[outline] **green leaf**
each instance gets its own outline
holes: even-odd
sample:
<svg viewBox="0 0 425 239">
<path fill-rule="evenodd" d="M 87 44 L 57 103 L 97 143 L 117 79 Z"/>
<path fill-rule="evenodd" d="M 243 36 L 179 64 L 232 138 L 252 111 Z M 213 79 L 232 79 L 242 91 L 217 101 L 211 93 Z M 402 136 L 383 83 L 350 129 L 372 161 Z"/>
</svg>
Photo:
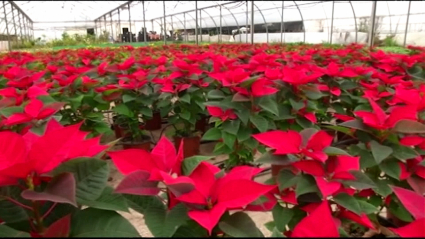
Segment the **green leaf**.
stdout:
<svg viewBox="0 0 425 239">
<path fill-rule="evenodd" d="M 232 101 L 235 102 L 249 102 L 250 100 L 249 98 L 239 93 L 235 93 L 233 96 Z"/>
<path fill-rule="evenodd" d="M 113 192 L 114 190 L 112 187 L 108 186 L 106 187 L 105 187 L 100 197 L 93 201 L 83 200 L 80 199 L 80 204 L 93 208 L 101 209 L 105 210 L 120 211 L 129 212 L 128 210 L 128 206 L 127 202 L 125 198 L 122 194 L 117 194 Z"/>
<path fill-rule="evenodd" d="M 291 220 L 294 214 L 292 210 L 288 208 L 285 208 L 278 204 L 276 204 L 272 211 L 273 219 L 275 223 L 276 227 L 280 232 L 285 231 L 286 231 L 286 226 Z"/>
<path fill-rule="evenodd" d="M 222 134 L 221 130 L 217 128 L 210 128 L 209 130 L 205 132 L 206 133 L 202 136 L 202 140 L 217 140 L 221 138 Z"/>
<path fill-rule="evenodd" d="M 340 193 L 335 196 L 333 196 L 333 200 L 338 204 L 343 207 L 359 215 L 361 214 L 361 209 L 358 201 L 353 197 L 345 193 Z"/>
<path fill-rule="evenodd" d="M 212 90 L 210 91 L 209 91 L 207 95 L 208 99 L 221 99 L 225 97 L 225 96 L 223 92 L 219 90 Z"/>
<path fill-rule="evenodd" d="M 304 194 L 311 193 L 317 193 L 319 192 L 315 179 L 310 175 L 303 174 L 299 179 L 295 190 L 296 196 L 297 198 L 302 195 Z"/>
<path fill-rule="evenodd" d="M 252 134 L 252 130 L 249 128 L 244 128 L 240 127 L 238 132 L 237 134 L 237 138 L 239 142 L 241 142 L 251 139 Z"/>
<path fill-rule="evenodd" d="M 0 238 L 4 238 L 19 237 L 31 237 L 29 233 L 16 230 L 5 225 L 1 225 L 0 223 Z"/>
<path fill-rule="evenodd" d="M 186 94 L 179 98 L 179 100 L 184 102 L 190 104 L 191 99 L 191 95 L 188 93 L 186 93 Z"/>
<path fill-rule="evenodd" d="M 342 155 L 346 155 L 350 156 L 350 154 L 349 154 L 345 151 L 341 149 L 334 147 L 328 146 L 330 147 L 326 147 L 324 150 L 325 153 L 330 156 Z"/>
<path fill-rule="evenodd" d="M 240 111 L 236 111 L 235 113 L 238 117 L 240 121 L 241 120 L 244 125 L 247 125 L 249 120 L 250 115 L 250 111 L 248 110 L 244 110 Z"/>
<path fill-rule="evenodd" d="M 184 159 L 182 163 L 182 170 L 184 175 L 190 175 L 193 170 L 203 161 L 209 160 L 210 159 L 214 157 L 215 156 L 203 156 L 197 155 L 199 156 L 195 156 L 189 157 Z"/>
<path fill-rule="evenodd" d="M 396 158 L 402 161 L 404 161 L 408 159 L 412 159 L 417 157 L 418 155 L 418 153 L 413 149 L 412 148 L 400 145 L 392 145 L 393 153 L 392 155 Z"/>
<path fill-rule="evenodd" d="M 263 117 L 257 114 L 256 115 L 252 115 L 250 116 L 250 120 L 254 125 L 260 132 L 264 132 L 267 131 L 268 127 L 268 121 Z"/>
<path fill-rule="evenodd" d="M 98 159 L 90 158 L 79 158 L 62 163 L 60 166 L 53 171 L 54 176 L 64 172 L 68 172 L 73 173 L 77 184 L 76 193 L 77 202 L 80 203 L 80 200 L 93 201 L 100 197 L 106 186 L 109 175 L 109 166 L 106 161 Z"/>
<path fill-rule="evenodd" d="M 23 107 L 17 106 L 13 106 L 11 107 L 1 108 L 0 111 L 0 115 L 1 115 L 7 118 L 8 116 L 9 118 L 12 114 L 17 113 L 23 112 Z"/>
<path fill-rule="evenodd" d="M 411 222 L 413 221 L 413 217 L 412 216 L 402 204 L 398 203 L 395 201 L 391 201 L 389 208 L 387 210 L 389 209 L 389 212 L 398 218 L 405 222 Z"/>
<path fill-rule="evenodd" d="M 263 97 L 261 97 L 258 104 L 261 108 L 277 116 L 279 115 L 279 110 L 276 101 L 271 98 L 273 97 L 267 96 Z"/>
<path fill-rule="evenodd" d="M 147 107 L 142 107 L 141 109 L 140 107 L 140 112 L 142 115 L 143 116 L 151 117 L 153 116 L 153 112 L 152 109 L 151 109 Z"/>
<path fill-rule="evenodd" d="M 88 208 L 81 211 L 78 211 L 72 218 L 70 237 L 140 237 L 140 236 L 136 229 L 129 221 L 122 216 L 116 212 L 107 210 L 103 210 L 92 208 Z"/>
<path fill-rule="evenodd" d="M 189 237 L 190 238 L 196 237 L 197 238 L 207 238 L 208 236 L 208 232 L 201 226 L 196 222 L 193 220 L 189 220 L 186 224 L 179 227 L 172 237 L 175 238 L 185 238 Z"/>
<path fill-rule="evenodd" d="M 182 118 L 182 119 L 189 120 L 191 116 L 190 112 L 188 111 L 184 111 L 178 115 Z"/>
<path fill-rule="evenodd" d="M 340 237 L 346 238 L 350 237 L 345 230 L 341 227 L 339 227 L 338 230 Z"/>
<path fill-rule="evenodd" d="M 133 117 L 133 112 L 131 112 L 131 110 L 127 107 L 128 106 L 124 104 L 120 104 L 116 106 L 113 109 L 113 111 L 117 113 L 117 114 L 124 115 L 129 117 Z"/>
<path fill-rule="evenodd" d="M 189 219 L 187 215 L 187 209 L 184 204 L 178 204 L 169 211 L 164 208 L 153 207 L 146 209 L 144 216 L 146 225 L 152 233 L 154 237 L 170 237 L 177 231 L 178 227 L 185 224 Z"/>
<path fill-rule="evenodd" d="M 222 133 L 223 143 L 230 148 L 233 148 L 234 146 L 234 144 L 236 140 L 236 136 L 232 134 L 228 133 L 224 131 Z"/>
<path fill-rule="evenodd" d="M 294 101 L 294 100 L 290 98 L 289 101 L 292 107 L 295 111 L 297 111 L 303 108 L 304 106 L 304 102 L 300 101 L 301 102 Z"/>
<path fill-rule="evenodd" d="M 277 228 L 273 228 L 271 237 L 274 238 L 278 238 L 282 237 L 281 238 L 285 237 L 282 232 L 280 232 Z"/>
<path fill-rule="evenodd" d="M 304 91 L 305 95 L 310 99 L 315 100 L 317 100 L 323 97 L 325 95 L 323 94 L 319 91 L 315 91 L 307 90 L 309 91 Z"/>
<path fill-rule="evenodd" d="M 275 228 L 275 223 L 274 221 L 270 221 L 264 224 L 264 225 L 268 230 L 272 232 L 276 227 Z"/>
<path fill-rule="evenodd" d="M 219 228 L 227 235 L 233 237 L 264 237 L 264 236 L 260 230 L 256 227 L 256 225 L 252 219 L 246 213 L 242 212 L 236 212 L 229 217 L 219 223 Z"/>
<path fill-rule="evenodd" d="M 373 189 L 373 191 L 382 196 L 385 197 L 391 194 L 392 193 L 392 189 L 388 186 L 392 184 L 391 183 L 389 180 L 376 179 L 378 180 L 375 180 L 375 183 L 377 187 Z"/>
<path fill-rule="evenodd" d="M 142 214 L 144 214 L 147 209 L 152 207 L 157 208 L 161 208 L 161 207 L 165 209 L 165 205 L 163 203 L 158 197 L 146 196 L 123 194 L 124 198 L 126 199 L 129 206 L 134 210 Z"/>
<path fill-rule="evenodd" d="M 361 212 L 365 212 L 363 213 L 368 214 L 376 213 L 378 210 L 378 208 L 371 204 L 362 200 L 358 200 L 359 206 L 360 204 Z"/>
<path fill-rule="evenodd" d="M 79 108 L 81 105 L 82 101 L 84 97 L 84 95 L 78 95 L 80 96 L 73 97 L 68 99 L 70 103 L 72 108 L 75 109 Z"/>
<path fill-rule="evenodd" d="M 0 219 L 7 223 L 14 223 L 23 221 L 29 219 L 28 215 L 25 209 L 7 200 L 0 200 Z"/>
<path fill-rule="evenodd" d="M 372 141 L 370 144 L 372 154 L 377 164 L 379 164 L 386 158 L 391 155 L 393 151 L 391 147 L 386 146 L 382 145 L 375 141 Z"/>
<path fill-rule="evenodd" d="M 360 130 L 364 131 L 368 131 L 367 128 L 367 126 L 361 121 L 357 119 L 352 120 L 348 121 L 347 121 L 340 124 L 338 125 L 346 127 Z"/>
<path fill-rule="evenodd" d="M 425 134 L 425 125 L 419 122 L 411 120 L 404 119 L 397 122 L 392 130 L 395 132 L 399 133 L 410 134 Z"/>
<path fill-rule="evenodd" d="M 323 126 L 326 128 L 332 129 L 337 131 L 340 132 L 341 132 L 348 135 L 352 135 L 352 133 L 349 128 L 344 127 L 340 126 Z"/>
<path fill-rule="evenodd" d="M 227 132 L 233 135 L 237 135 L 240 125 L 240 121 L 238 120 L 232 120 L 228 121 L 225 121 L 222 125 L 223 131 Z"/>
<path fill-rule="evenodd" d="M 370 151 L 362 149 L 361 148 L 359 153 L 360 159 L 360 167 L 363 169 L 372 167 L 377 165 L 377 164 L 373 156 Z"/>
<path fill-rule="evenodd" d="M 367 175 L 360 171 L 350 171 L 352 170 L 348 171 L 357 179 L 355 180 L 344 180 L 342 183 L 355 188 L 356 189 L 360 190 L 372 188 L 376 188 L 376 185 Z"/>
<path fill-rule="evenodd" d="M 284 170 L 280 170 L 277 176 L 277 182 L 279 189 L 279 191 L 283 191 L 285 189 L 293 186 L 296 185 L 300 177 L 292 173 L 293 172 L 287 169 L 282 169 Z"/>
<path fill-rule="evenodd" d="M 124 94 L 122 97 L 124 103 L 130 102 L 136 99 L 136 96 L 128 94 Z"/>
<path fill-rule="evenodd" d="M 387 160 L 380 164 L 379 167 L 384 173 L 393 178 L 399 180 L 400 175 L 401 173 L 401 169 L 397 161 L 393 160 Z"/>
</svg>

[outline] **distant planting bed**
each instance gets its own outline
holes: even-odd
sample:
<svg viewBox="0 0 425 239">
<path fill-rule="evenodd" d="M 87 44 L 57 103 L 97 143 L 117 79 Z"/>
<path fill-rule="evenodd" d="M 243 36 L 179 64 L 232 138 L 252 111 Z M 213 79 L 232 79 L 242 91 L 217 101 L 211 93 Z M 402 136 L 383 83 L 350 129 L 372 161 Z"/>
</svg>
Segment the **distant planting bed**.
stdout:
<svg viewBox="0 0 425 239">
<path fill-rule="evenodd" d="M 273 237 L 425 237 L 425 48 L 420 47 L 373 49 L 356 44 L 346 46 L 291 44 L 207 44 L 199 46 L 186 44 L 163 45 L 158 41 L 151 47 L 138 42 L 131 45 L 104 44 L 99 47 L 32 52 L 12 52 L 0 55 L 0 237 L 141 237 L 138 231 L 121 213 L 131 209 L 143 215 L 146 226 L 154 237 L 265 237 L 257 223 L 263 223 Z M 109 186 L 111 163 L 123 175 L 116 187 Z M 270 221 L 255 222 L 250 212 L 271 213 Z M 200 145 L 206 142 L 215 144 L 213 153 L 201 156 Z M 218 155 L 226 160 L 214 163 L 210 160 Z M 267 180 L 259 180 L 260 176 L 267 176 Z"/>
</svg>

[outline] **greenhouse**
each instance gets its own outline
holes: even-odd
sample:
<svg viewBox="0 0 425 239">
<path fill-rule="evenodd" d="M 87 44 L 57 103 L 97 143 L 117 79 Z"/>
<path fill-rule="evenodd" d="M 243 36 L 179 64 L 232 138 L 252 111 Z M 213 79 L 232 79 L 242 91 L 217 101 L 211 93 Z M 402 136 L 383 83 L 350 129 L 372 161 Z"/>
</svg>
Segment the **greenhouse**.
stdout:
<svg viewBox="0 0 425 239">
<path fill-rule="evenodd" d="M 322 237 L 425 237 L 425 1 L 1 1 L 0 17 L 0 238 L 23 237 Z"/>
</svg>

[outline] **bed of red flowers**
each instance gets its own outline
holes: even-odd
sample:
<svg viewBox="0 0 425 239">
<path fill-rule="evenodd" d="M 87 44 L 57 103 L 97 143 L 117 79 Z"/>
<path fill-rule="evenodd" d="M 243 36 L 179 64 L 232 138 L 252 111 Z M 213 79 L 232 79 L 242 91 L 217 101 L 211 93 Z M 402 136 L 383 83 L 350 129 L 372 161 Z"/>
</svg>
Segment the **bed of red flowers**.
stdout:
<svg viewBox="0 0 425 239">
<path fill-rule="evenodd" d="M 143 215 L 147 226 L 154 237 L 264 237 L 246 211 L 272 211 L 273 220 L 265 224 L 274 237 L 330 237 L 351 236 L 378 237 L 382 236 L 425 237 L 425 48 L 411 47 L 411 54 L 395 54 L 366 49 L 360 45 L 332 48 L 316 45 L 233 45 L 134 47 L 70 50 L 34 53 L 14 52 L 0 56 L 0 237 L 140 237 L 134 226 L 118 213 L 132 208 Z M 229 156 L 220 168 L 210 163 L 207 156 L 197 155 L 201 140 L 216 141 L 215 154 Z M 149 131 L 160 129 L 164 118 L 173 129 L 173 138 L 162 137 L 153 146 Z M 116 188 L 108 187 L 109 157 L 125 177 Z M 261 165 L 272 165 L 272 175 L 269 180 L 260 183 L 254 179 L 265 169 Z M 100 143 L 101 135 L 114 133 L 118 140 L 104 145 Z M 113 129 L 105 119 L 105 112 L 113 112 Z M 118 142 L 125 148 L 117 151 L 110 148 Z"/>
</svg>

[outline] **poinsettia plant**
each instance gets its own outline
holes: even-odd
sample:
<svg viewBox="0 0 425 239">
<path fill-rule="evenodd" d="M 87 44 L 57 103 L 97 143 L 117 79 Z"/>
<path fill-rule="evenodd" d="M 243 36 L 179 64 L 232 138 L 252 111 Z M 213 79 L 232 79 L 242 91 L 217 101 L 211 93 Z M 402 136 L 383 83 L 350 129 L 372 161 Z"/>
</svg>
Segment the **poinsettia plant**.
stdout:
<svg viewBox="0 0 425 239">
<path fill-rule="evenodd" d="M 114 235 L 115 236 L 140 236 L 135 228 L 116 211 L 127 211 L 128 207 L 124 198 L 119 195 L 112 195 L 113 191 L 107 184 L 110 169 L 107 162 L 96 158 L 110 146 L 99 144 L 99 137 L 89 139 L 85 139 L 89 133 L 80 131 L 81 123 L 69 126 L 63 126 L 54 120 L 49 120 L 44 132 L 40 134 L 28 132 L 23 135 L 10 131 L 0 131 L 1 162 L 0 167 L 0 236 L 53 237 L 76 237 L 84 235 L 91 237 Z M 88 220 L 93 221 L 89 227 L 83 222 Z M 115 200 L 106 202 L 105 199 L 112 196 Z"/>
<path fill-rule="evenodd" d="M 167 237 L 178 236 L 234 235 L 233 221 L 237 219 L 242 220 L 238 223 L 248 223 L 255 226 L 251 219 L 243 212 L 230 215 L 229 210 L 240 210 L 265 194 L 275 189 L 276 185 L 265 185 L 252 181 L 253 177 L 263 170 L 246 166 L 235 167 L 229 173 L 225 173 L 215 166 L 205 161 L 210 157 L 198 156 L 183 159 L 183 143 L 177 153 L 173 145 L 166 137 L 162 137 L 151 153 L 140 149 L 133 149 L 108 152 L 118 170 L 126 176 L 116 188 L 115 192 L 131 195 L 131 201 L 140 203 L 134 205 L 134 209 L 143 214 L 147 225 L 154 236 L 163 236 Z M 261 234 L 258 229 L 253 229 L 256 234 Z M 251 190 L 243 190 L 247 186 Z"/>
</svg>

